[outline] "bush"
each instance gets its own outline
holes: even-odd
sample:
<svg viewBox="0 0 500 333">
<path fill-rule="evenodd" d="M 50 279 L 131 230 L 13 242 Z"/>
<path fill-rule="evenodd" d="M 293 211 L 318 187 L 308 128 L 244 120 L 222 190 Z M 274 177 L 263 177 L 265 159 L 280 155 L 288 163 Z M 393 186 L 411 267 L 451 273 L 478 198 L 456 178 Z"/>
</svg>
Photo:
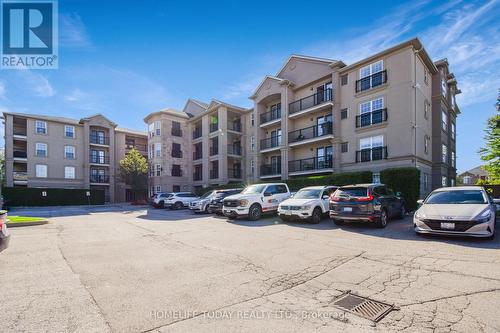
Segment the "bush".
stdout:
<svg viewBox="0 0 500 333">
<path fill-rule="evenodd" d="M 401 193 L 406 203 L 408 210 L 415 210 L 417 207 L 417 200 L 419 199 L 420 191 L 420 172 L 417 168 L 394 168 L 382 170 L 380 173 L 381 182 L 393 190 Z"/>
<path fill-rule="evenodd" d="M 48 206 L 81 205 L 93 204 L 94 205 L 104 204 L 104 190 L 86 189 L 72 189 L 50 188 L 38 188 L 16 187 L 4 187 L 2 190 L 5 206 L 9 207 L 18 206 Z M 90 197 L 87 197 L 86 192 L 90 190 Z M 42 196 L 42 192 L 46 191 L 46 196 Z"/>
</svg>

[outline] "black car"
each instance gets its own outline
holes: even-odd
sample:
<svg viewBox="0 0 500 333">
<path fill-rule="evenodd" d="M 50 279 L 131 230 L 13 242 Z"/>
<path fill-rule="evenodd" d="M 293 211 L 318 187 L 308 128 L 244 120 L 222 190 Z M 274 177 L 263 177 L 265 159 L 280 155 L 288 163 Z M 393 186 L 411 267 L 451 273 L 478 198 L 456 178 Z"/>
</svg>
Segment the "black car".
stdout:
<svg viewBox="0 0 500 333">
<path fill-rule="evenodd" d="M 209 205 L 208 210 L 211 213 L 215 213 L 218 215 L 223 215 L 222 211 L 223 205 L 223 200 L 228 196 L 237 194 L 241 193 L 243 189 L 239 188 L 238 189 L 234 189 L 218 190 L 214 195 L 214 196 Z"/>
<path fill-rule="evenodd" d="M 0 211 L 0 252 L 7 248 L 9 243 L 10 237 L 10 235 L 7 230 L 7 212 L 5 211 Z"/>
<path fill-rule="evenodd" d="M 382 184 L 361 184 L 340 187 L 332 196 L 330 200 L 330 218 L 337 224 L 350 221 L 358 221 L 374 223 L 379 227 L 383 228 L 387 225 L 387 221 L 392 218 L 403 218 L 406 214 L 405 202 L 401 197 L 400 193 L 396 193 Z"/>
</svg>

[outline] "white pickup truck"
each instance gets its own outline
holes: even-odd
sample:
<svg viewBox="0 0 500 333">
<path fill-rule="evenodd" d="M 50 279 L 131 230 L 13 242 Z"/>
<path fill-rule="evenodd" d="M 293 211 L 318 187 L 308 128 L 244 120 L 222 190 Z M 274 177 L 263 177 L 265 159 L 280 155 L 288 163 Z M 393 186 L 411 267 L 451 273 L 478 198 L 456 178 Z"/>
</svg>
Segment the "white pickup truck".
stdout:
<svg viewBox="0 0 500 333">
<path fill-rule="evenodd" d="M 287 199 L 291 196 L 288 186 L 283 183 L 268 183 L 266 184 L 256 184 L 248 186 L 239 194 L 226 197 L 223 202 L 223 214 L 230 219 L 234 219 L 240 217 L 247 217 L 252 221 L 260 219 L 263 213 L 277 212 L 279 203 Z"/>
</svg>

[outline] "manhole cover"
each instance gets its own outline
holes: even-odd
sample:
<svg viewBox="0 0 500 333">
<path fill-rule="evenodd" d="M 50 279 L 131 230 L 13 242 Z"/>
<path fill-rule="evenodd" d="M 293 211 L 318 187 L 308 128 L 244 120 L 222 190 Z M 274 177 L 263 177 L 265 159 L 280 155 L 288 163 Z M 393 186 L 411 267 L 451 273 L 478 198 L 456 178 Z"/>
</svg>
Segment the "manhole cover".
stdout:
<svg viewBox="0 0 500 333">
<path fill-rule="evenodd" d="M 333 304 L 336 307 L 372 321 L 377 322 L 380 320 L 392 310 L 394 309 L 394 306 L 389 304 L 373 300 L 368 298 L 346 293 L 338 298 Z"/>
</svg>

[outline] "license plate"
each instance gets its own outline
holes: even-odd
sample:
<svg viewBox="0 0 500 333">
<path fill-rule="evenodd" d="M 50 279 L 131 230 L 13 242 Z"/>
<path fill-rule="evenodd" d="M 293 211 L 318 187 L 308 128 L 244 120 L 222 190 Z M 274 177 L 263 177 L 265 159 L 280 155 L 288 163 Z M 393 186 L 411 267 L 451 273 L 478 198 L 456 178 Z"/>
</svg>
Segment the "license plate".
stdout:
<svg viewBox="0 0 500 333">
<path fill-rule="evenodd" d="M 229 210 L 225 210 L 225 213 L 231 213 L 231 211 Z"/>
<path fill-rule="evenodd" d="M 344 207 L 343 210 L 345 212 L 352 212 L 352 207 Z"/>
<path fill-rule="evenodd" d="M 455 223 L 451 223 L 443 222 L 440 224 L 442 230 L 443 229 L 451 230 L 455 229 Z"/>
</svg>

